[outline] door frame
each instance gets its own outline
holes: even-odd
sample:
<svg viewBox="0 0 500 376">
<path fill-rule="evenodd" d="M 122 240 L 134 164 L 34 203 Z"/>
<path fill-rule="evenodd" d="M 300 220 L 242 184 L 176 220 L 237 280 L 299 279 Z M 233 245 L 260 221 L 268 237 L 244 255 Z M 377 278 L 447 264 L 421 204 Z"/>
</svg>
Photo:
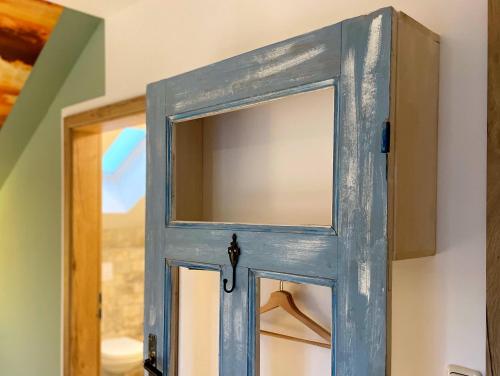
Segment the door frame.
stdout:
<svg viewBox="0 0 500 376">
<path fill-rule="evenodd" d="M 102 132 L 145 122 L 146 99 L 144 95 L 65 117 L 63 123 L 63 262 L 63 371 L 65 376 L 98 376 L 100 367 L 100 252 L 101 230 L 101 138 Z M 95 353 L 89 354 L 86 349 L 96 345 Z M 79 206 L 83 201 L 85 205 Z"/>
</svg>

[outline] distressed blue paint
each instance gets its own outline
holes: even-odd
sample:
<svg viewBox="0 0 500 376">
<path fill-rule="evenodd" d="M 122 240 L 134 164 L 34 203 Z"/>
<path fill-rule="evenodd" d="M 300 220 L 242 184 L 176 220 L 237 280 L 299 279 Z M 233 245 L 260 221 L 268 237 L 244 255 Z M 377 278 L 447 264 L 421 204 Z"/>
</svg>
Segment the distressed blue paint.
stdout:
<svg viewBox="0 0 500 376">
<path fill-rule="evenodd" d="M 225 103 L 233 103 L 244 99 L 278 92 L 303 85 L 321 82 L 336 77 L 340 74 L 340 44 L 341 40 L 340 23 L 268 46 L 177 76 L 165 80 L 161 82 L 167 88 L 166 107 L 166 115 L 172 115 L 186 113 Z"/>
<path fill-rule="evenodd" d="M 380 141 L 384 123 L 389 118 L 392 9 L 384 9 L 372 14 L 343 22 L 342 31 L 342 72 L 339 84 L 340 99 L 339 166 L 339 249 L 337 295 L 336 367 L 338 376 L 357 376 L 361 375 L 382 376 L 386 371 L 386 309 L 387 287 L 387 202 L 386 155 L 380 152 Z"/>
<path fill-rule="evenodd" d="M 305 276 L 306 275 L 299 275 L 287 273 L 281 273 L 272 271 L 260 270 L 255 270 L 255 269 L 251 272 L 258 278 L 265 278 L 291 282 L 305 284 L 333 287 L 335 284 L 335 280 L 331 279 L 322 278 Z"/>
<path fill-rule="evenodd" d="M 201 117 L 209 116 L 215 112 L 221 113 L 222 112 L 230 111 L 267 100 L 275 99 L 289 95 L 297 94 L 329 87 L 335 87 L 335 93 L 332 105 L 335 113 L 333 139 L 333 161 L 337 160 L 338 147 L 335 135 L 338 130 L 338 113 L 337 84 L 335 79 L 328 79 L 323 81 L 306 84 L 299 86 L 288 87 L 277 92 L 272 92 L 261 95 L 257 95 L 233 102 L 224 103 L 208 108 L 201 109 L 186 113 L 176 115 L 168 116 L 167 143 L 167 163 L 169 171 L 173 171 L 172 158 L 168 158 L 173 154 L 173 126 L 181 126 L 183 121 L 192 120 Z M 337 163 L 333 169 L 332 216 L 331 221 L 332 225 L 328 226 L 306 226 L 272 225 L 240 224 L 231 223 L 197 222 L 175 221 L 172 214 L 173 202 L 172 180 L 173 178 L 172 174 L 167 174 L 168 183 L 167 197 L 168 197 L 166 222 L 169 227 L 208 229 L 206 230 L 228 229 L 234 231 L 281 232 L 290 233 L 308 233 L 337 235 L 335 228 L 337 221 L 337 209 L 338 189 L 335 183 L 338 173 Z"/>
<path fill-rule="evenodd" d="M 158 368 L 163 371 L 168 358 L 165 354 L 166 349 L 165 342 L 165 322 L 169 322 L 169 315 L 165 315 L 165 304 L 169 304 L 171 293 L 170 285 L 164 282 L 169 281 L 166 275 L 165 258 L 162 251 L 165 243 L 164 221 L 165 215 L 164 210 L 166 202 L 164 190 L 166 185 L 165 173 L 166 169 L 165 144 L 166 137 L 165 114 L 165 87 L 161 85 L 149 85 L 147 89 L 147 146 L 146 205 L 146 240 L 145 275 L 146 281 L 145 285 L 144 328 L 145 333 L 155 334 L 158 338 L 157 347 Z M 148 352 L 146 340 L 144 346 L 144 355 L 146 360 Z"/>
<path fill-rule="evenodd" d="M 211 264 L 195 262 L 191 262 L 174 260 L 169 259 L 168 261 L 167 259 L 167 265 L 171 267 L 183 267 L 192 270 L 198 270 L 221 271 L 221 266 L 216 264 Z"/>
<path fill-rule="evenodd" d="M 168 374 L 175 374 L 175 372 L 170 372 L 175 369 L 176 360 L 169 356 L 167 356 L 175 345 L 174 333 L 175 333 L 174 327 L 176 324 L 173 319 L 174 311 L 177 307 L 173 302 L 173 294 L 171 293 L 175 288 L 176 283 L 175 279 L 179 277 L 174 274 L 179 272 L 166 262 L 164 272 L 164 303 L 165 307 L 164 318 L 164 329 L 163 336 L 158 338 L 157 344 L 162 346 L 162 353 L 158 347 L 157 364 L 157 368 L 167 370 L 169 370 Z M 145 359 L 148 357 L 147 352 L 148 350 L 146 340 L 145 342 Z"/>
<path fill-rule="evenodd" d="M 221 288 L 221 313 L 220 336 L 221 343 L 220 348 L 220 364 L 219 373 L 222 375 L 247 375 L 248 332 L 249 314 L 248 289 L 249 291 L 249 272 L 248 268 L 238 267 L 236 278 L 236 286 L 232 293 L 226 293 Z M 223 275 L 231 276 L 232 270 L 231 266 L 223 266 Z"/>
<path fill-rule="evenodd" d="M 311 276 L 317 276 L 325 278 L 337 278 L 337 237 L 306 234 L 260 232 L 251 231 L 238 231 L 238 243 L 242 251 L 238 262 L 238 266 L 264 270 L 271 270 Z M 165 231 L 168 242 L 163 249 L 163 257 L 175 260 L 184 260 L 192 262 L 200 262 L 223 265 L 230 265 L 227 253 L 227 247 L 233 234 L 233 230 L 212 230 L 167 228 Z"/>
<path fill-rule="evenodd" d="M 323 81 L 311 83 L 293 87 L 288 87 L 280 91 L 268 92 L 264 94 L 252 96 L 231 102 L 223 103 L 179 114 L 169 116 L 169 120 L 173 122 L 182 122 L 208 116 L 213 113 L 219 113 L 228 111 L 232 111 L 243 108 L 266 101 L 277 99 L 296 94 L 298 94 L 334 86 L 334 79 L 329 79 Z"/>
<path fill-rule="evenodd" d="M 145 339 L 150 332 L 159 337 L 159 368 L 174 376 L 172 353 L 170 347 L 172 304 L 172 271 L 175 266 L 190 266 L 196 268 L 222 268 L 221 279 L 232 274 L 226 250 L 234 230 L 237 234 L 242 253 L 237 267 L 237 286 L 232 294 L 221 293 L 221 317 L 220 372 L 221 376 L 250 375 L 258 373 L 254 359 L 258 350 L 254 334 L 259 326 L 254 314 L 257 309 L 258 295 L 256 275 L 275 277 L 285 274 L 289 279 L 334 284 L 332 304 L 333 349 L 332 354 L 332 374 L 340 376 L 385 376 L 386 363 L 387 229 L 387 208 L 386 157 L 380 151 L 381 131 L 389 115 L 392 9 L 386 8 L 364 17 L 359 17 L 269 46 L 175 77 L 148 86 L 148 135 L 146 273 L 145 314 Z M 294 226 L 262 226 L 169 222 L 171 189 L 171 123 L 199 116 L 208 112 L 242 106 L 307 88 L 320 87 L 325 81 L 336 85 L 336 107 L 334 175 L 334 227 L 306 229 Z M 165 259 L 173 267 L 165 268 Z"/>
<path fill-rule="evenodd" d="M 212 231 L 217 230 L 245 231 L 254 232 L 294 233 L 301 234 L 309 234 L 328 235 L 335 236 L 337 234 L 333 226 L 311 226 L 279 225 L 269 225 L 230 223 L 204 222 L 172 221 L 168 222 L 168 227 L 172 228 L 187 229 L 196 229 Z"/>
<path fill-rule="evenodd" d="M 247 365 L 247 375 L 259 375 L 259 365 L 257 359 L 260 353 L 260 343 L 257 339 L 260 335 L 260 322 L 257 318 L 260 313 L 260 281 L 255 271 L 250 271 L 249 275 L 248 298 L 248 313 L 249 311 L 247 334 L 248 332 Z"/>
</svg>

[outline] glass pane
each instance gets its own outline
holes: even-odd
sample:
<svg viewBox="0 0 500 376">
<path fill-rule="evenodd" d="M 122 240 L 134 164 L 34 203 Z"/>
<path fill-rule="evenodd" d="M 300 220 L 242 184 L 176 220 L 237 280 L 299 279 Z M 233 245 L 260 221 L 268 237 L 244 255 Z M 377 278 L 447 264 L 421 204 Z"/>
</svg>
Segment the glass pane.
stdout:
<svg viewBox="0 0 500 376">
<path fill-rule="evenodd" d="M 260 376 L 326 376 L 331 375 L 331 349 L 330 340 L 332 333 L 332 291 L 330 287 L 308 284 L 285 282 L 281 283 L 277 280 L 260 278 Z"/>
<path fill-rule="evenodd" d="M 201 375 L 212 376 L 218 376 L 219 342 L 219 306 L 220 274 L 214 271 L 198 270 L 192 270 L 184 268 L 179 268 L 179 323 L 178 376 L 197 376 Z"/>
<path fill-rule="evenodd" d="M 334 123 L 334 89 L 331 87 L 310 92 L 290 96 L 233 111 L 175 124 L 173 128 L 174 140 L 173 219 L 183 221 L 197 221 L 294 225 L 332 225 L 333 151 Z"/>
</svg>

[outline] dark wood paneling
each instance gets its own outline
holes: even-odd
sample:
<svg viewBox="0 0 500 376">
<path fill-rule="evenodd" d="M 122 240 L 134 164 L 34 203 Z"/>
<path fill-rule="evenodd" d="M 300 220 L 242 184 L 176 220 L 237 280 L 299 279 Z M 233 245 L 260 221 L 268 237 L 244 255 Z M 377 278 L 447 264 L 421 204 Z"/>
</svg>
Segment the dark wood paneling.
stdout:
<svg viewBox="0 0 500 376">
<path fill-rule="evenodd" d="M 488 331 L 487 372 L 488 376 L 498 376 L 500 372 L 500 0 L 489 0 L 488 40 L 488 101 L 487 182 L 487 293 L 487 327 Z"/>
</svg>

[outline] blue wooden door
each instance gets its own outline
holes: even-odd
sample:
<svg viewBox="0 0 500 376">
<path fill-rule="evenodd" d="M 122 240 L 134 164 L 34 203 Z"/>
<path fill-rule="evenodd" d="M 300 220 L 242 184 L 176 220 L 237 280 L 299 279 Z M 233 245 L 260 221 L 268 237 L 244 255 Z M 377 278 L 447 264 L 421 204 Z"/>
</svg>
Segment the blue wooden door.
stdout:
<svg viewBox="0 0 500 376">
<path fill-rule="evenodd" d="M 258 303 L 257 278 L 265 277 L 330 286 L 332 294 L 332 376 L 384 375 L 386 371 L 387 252 L 387 205 L 386 156 L 383 149 L 384 126 L 389 117 L 390 99 L 391 42 L 393 9 L 386 8 L 365 16 L 352 19 L 149 85 L 147 92 L 148 165 L 147 184 L 147 240 L 145 308 L 145 357 L 149 356 L 147 338 L 151 334 L 157 337 L 156 367 L 166 375 L 176 375 L 176 338 L 178 266 L 221 271 L 219 374 L 225 376 L 258 374 L 256 321 Z M 331 226 L 290 226 L 178 221 L 173 214 L 173 126 L 184 121 L 302 92 L 317 90 L 326 87 L 335 87 L 335 117 L 332 126 L 335 130 Z M 227 249 L 233 234 L 237 234 L 237 242 L 241 251 L 234 277 Z M 233 292 L 224 292 L 223 279 L 237 284 Z"/>
</svg>

